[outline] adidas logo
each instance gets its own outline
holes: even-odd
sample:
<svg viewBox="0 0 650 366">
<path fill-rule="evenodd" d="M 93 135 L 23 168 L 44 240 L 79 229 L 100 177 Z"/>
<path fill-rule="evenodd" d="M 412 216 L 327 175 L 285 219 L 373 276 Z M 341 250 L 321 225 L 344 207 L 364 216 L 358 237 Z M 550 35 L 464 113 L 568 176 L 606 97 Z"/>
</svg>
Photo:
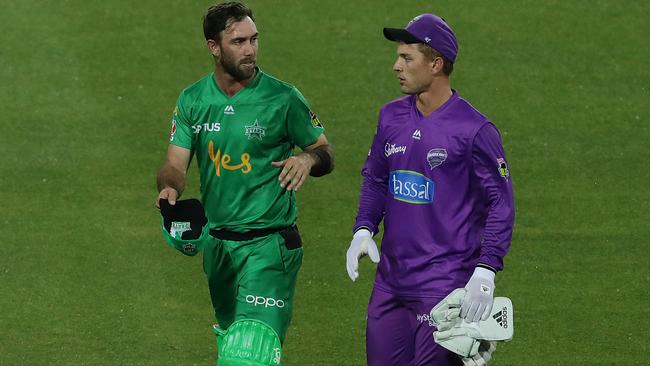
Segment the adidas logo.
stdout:
<svg viewBox="0 0 650 366">
<path fill-rule="evenodd" d="M 413 139 L 420 140 L 421 138 L 421 133 L 419 129 L 416 129 L 412 136 Z"/>
<path fill-rule="evenodd" d="M 507 315 L 507 308 L 504 307 L 502 310 L 493 315 L 493 317 L 498 324 L 503 328 L 506 329 L 508 328 Z"/>
<path fill-rule="evenodd" d="M 234 109 L 232 105 L 227 105 L 224 110 L 224 114 L 228 114 L 231 115 L 235 114 L 235 113 Z"/>
</svg>

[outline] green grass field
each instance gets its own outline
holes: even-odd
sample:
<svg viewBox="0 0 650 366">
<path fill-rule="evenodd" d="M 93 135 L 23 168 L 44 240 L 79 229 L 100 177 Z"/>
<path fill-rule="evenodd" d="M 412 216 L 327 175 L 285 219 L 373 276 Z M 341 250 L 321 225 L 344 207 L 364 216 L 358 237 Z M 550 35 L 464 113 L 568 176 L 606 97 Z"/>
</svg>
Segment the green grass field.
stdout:
<svg viewBox="0 0 650 366">
<path fill-rule="evenodd" d="M 504 272 L 497 277 L 497 294 L 511 297 L 515 305 L 515 339 L 495 352 L 493 365 L 648 365 L 650 324 L 650 269 L 650 188 L 650 128 L 650 50 L 648 46 L 650 1 L 373 1 L 250 1 L 261 35 L 259 64 L 264 70 L 297 86 L 316 109 L 337 152 L 337 171 L 322 180 L 311 179 L 299 193 L 300 224 L 305 243 L 305 259 L 298 286 L 294 318 L 286 342 L 283 365 L 365 365 L 365 310 L 375 269 L 365 260 L 359 282 L 350 283 L 343 263 L 356 210 L 361 168 L 371 139 L 380 105 L 400 95 L 391 69 L 396 47 L 382 37 L 383 26 L 402 26 L 416 14 L 433 10 L 447 19 L 459 37 L 460 51 L 452 79 L 454 87 L 501 128 L 515 186 L 517 210 L 516 230 Z M 211 331 L 212 311 L 200 259 L 185 257 L 163 244 L 155 201 L 155 176 L 164 159 L 172 109 L 180 90 L 212 70 L 212 61 L 205 48 L 200 21 L 209 1 L 30 1 L 2 0 L 0 45 L 0 365 L 214 365 L 216 351 Z M 186 197 L 197 195 L 197 175 L 193 167 Z"/>
</svg>

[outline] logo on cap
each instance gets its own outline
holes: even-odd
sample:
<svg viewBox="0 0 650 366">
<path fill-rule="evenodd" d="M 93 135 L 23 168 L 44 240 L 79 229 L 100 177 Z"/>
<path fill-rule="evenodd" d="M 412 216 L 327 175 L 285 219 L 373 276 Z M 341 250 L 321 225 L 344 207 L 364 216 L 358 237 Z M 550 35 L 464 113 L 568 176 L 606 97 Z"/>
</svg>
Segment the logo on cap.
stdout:
<svg viewBox="0 0 650 366">
<path fill-rule="evenodd" d="M 187 231 L 191 231 L 191 227 L 190 222 L 172 222 L 171 224 L 170 231 L 170 235 L 174 238 L 178 239 L 182 238 L 182 234 Z"/>
<path fill-rule="evenodd" d="M 187 243 L 182 245 L 183 251 L 188 254 L 194 254 L 196 251 L 196 247 L 194 244 L 190 243 Z"/>
<path fill-rule="evenodd" d="M 410 21 L 407 25 L 407 27 L 413 23 L 419 20 L 423 15 L 419 15 L 417 16 Z"/>
</svg>

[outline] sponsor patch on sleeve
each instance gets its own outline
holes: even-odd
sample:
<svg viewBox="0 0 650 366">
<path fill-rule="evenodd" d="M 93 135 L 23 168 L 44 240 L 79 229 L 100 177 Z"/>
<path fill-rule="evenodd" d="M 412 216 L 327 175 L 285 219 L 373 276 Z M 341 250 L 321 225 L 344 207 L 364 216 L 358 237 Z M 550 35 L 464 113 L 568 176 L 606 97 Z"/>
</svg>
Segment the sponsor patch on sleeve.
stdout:
<svg viewBox="0 0 650 366">
<path fill-rule="evenodd" d="M 177 129 L 176 126 L 176 121 L 174 118 L 172 121 L 170 135 L 169 141 L 172 142 L 174 139 L 175 134 Z"/>
<path fill-rule="evenodd" d="M 497 160 L 498 168 L 500 176 L 507 180 L 509 177 L 509 170 L 506 162 L 505 159 L 501 158 L 498 158 Z"/>
<path fill-rule="evenodd" d="M 313 111 L 309 111 L 309 113 L 312 125 L 315 128 L 323 128 L 323 126 L 317 116 Z"/>
</svg>

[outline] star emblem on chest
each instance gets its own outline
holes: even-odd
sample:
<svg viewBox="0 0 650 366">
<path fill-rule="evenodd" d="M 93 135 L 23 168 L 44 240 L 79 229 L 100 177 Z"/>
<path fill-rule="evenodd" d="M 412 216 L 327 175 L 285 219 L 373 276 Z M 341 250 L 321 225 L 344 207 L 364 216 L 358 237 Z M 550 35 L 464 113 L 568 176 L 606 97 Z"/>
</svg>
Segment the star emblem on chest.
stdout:
<svg viewBox="0 0 650 366">
<path fill-rule="evenodd" d="M 256 139 L 261 141 L 265 135 L 265 131 L 266 127 L 260 126 L 258 120 L 256 119 L 254 123 L 250 125 L 245 126 L 245 134 L 248 138 L 249 140 Z"/>
</svg>

